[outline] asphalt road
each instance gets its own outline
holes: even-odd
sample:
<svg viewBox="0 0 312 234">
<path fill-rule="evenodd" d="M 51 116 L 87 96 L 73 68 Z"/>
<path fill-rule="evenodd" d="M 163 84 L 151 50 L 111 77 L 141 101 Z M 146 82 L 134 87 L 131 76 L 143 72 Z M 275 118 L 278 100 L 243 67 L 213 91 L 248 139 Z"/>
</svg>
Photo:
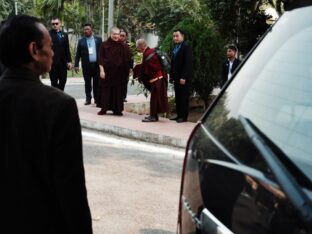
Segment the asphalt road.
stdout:
<svg viewBox="0 0 312 234">
<path fill-rule="evenodd" d="M 175 234 L 176 227 L 181 169 L 184 154 L 183 150 L 159 146 L 106 135 L 100 133 L 83 130 L 84 161 L 86 174 L 86 180 L 88 192 L 88 197 L 92 215 L 94 234 L 104 234 L 102 233 L 117 234 Z"/>
<path fill-rule="evenodd" d="M 67 93 L 76 99 L 85 99 L 84 82 L 85 81 L 81 78 L 68 78 L 67 81 L 65 88 L 65 92 Z M 139 93 L 140 91 L 139 87 L 137 82 L 133 83 L 135 84 L 133 86 L 129 81 L 128 86 L 128 95 L 135 95 Z M 50 85 L 50 81 L 47 77 L 46 79 L 44 79 L 41 81 L 47 85 Z"/>
<path fill-rule="evenodd" d="M 84 82 L 83 78 L 68 78 L 67 81 L 65 88 L 65 92 L 72 96 L 76 99 L 85 99 Z M 141 91 L 142 93 L 142 88 L 139 87 L 143 85 L 140 85 L 136 80 L 133 85 L 132 83 L 131 85 L 131 81 L 129 81 L 128 86 L 128 90 L 127 94 L 130 95 L 138 95 Z M 49 78 L 44 78 L 46 79 L 42 79 L 42 82 L 47 85 L 51 85 Z M 172 88 L 169 84 L 169 92 L 172 93 L 173 91 L 173 86 Z"/>
</svg>

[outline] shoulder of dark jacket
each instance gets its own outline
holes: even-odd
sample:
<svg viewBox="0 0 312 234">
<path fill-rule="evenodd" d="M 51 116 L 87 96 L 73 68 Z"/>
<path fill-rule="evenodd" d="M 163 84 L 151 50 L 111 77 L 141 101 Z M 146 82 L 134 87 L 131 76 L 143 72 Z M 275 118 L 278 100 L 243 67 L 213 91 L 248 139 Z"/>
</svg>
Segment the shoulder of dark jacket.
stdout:
<svg viewBox="0 0 312 234">
<path fill-rule="evenodd" d="M 191 47 L 190 43 L 187 41 L 183 41 L 181 47 Z"/>
</svg>

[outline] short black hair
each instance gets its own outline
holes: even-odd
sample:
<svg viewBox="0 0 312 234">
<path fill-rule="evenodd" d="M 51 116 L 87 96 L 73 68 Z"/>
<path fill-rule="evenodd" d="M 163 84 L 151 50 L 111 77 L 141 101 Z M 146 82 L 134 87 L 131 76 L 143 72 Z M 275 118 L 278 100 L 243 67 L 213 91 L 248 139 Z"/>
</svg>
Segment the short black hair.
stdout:
<svg viewBox="0 0 312 234">
<path fill-rule="evenodd" d="M 86 23 L 82 25 L 84 26 L 82 27 L 89 27 L 93 28 L 92 24 L 90 23 Z"/>
<path fill-rule="evenodd" d="M 60 18 L 61 17 L 55 16 L 54 16 L 50 19 L 53 20 L 57 20 L 61 21 Z"/>
<path fill-rule="evenodd" d="M 33 59 L 28 51 L 28 47 L 31 42 L 36 42 L 40 50 L 43 46 L 43 39 L 44 35 L 43 31 L 39 28 L 40 20 L 35 17 L 24 15 L 18 15 L 10 18 L 1 26 L 0 35 L 0 60 L 5 66 L 10 67 L 17 67 L 23 64 L 33 61 Z"/>
<path fill-rule="evenodd" d="M 120 33 L 123 32 L 127 35 L 125 36 L 128 36 L 128 34 L 127 30 L 123 29 L 122 30 L 121 28 Z"/>
<path fill-rule="evenodd" d="M 177 28 L 179 29 L 174 29 L 173 32 L 178 32 L 184 36 L 186 35 L 186 32 L 184 30 Z"/>
<path fill-rule="evenodd" d="M 228 49 L 235 50 L 233 51 L 237 52 L 237 47 L 234 45 L 230 45 L 226 48 Z"/>
</svg>

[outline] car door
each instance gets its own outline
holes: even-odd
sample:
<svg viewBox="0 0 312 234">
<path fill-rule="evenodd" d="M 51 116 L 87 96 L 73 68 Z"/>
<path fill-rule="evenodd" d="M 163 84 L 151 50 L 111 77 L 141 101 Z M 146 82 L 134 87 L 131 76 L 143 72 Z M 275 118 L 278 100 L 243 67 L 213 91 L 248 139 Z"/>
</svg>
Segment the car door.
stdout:
<svg viewBox="0 0 312 234">
<path fill-rule="evenodd" d="M 267 34 L 243 63 L 240 69 L 226 85 L 193 132 L 189 140 L 182 175 L 178 227 L 178 233 L 239 233 L 243 234 L 292 233 L 311 233 L 312 167 L 312 69 L 312 25 L 312 7 L 303 7 L 285 13 L 275 26 Z"/>
</svg>

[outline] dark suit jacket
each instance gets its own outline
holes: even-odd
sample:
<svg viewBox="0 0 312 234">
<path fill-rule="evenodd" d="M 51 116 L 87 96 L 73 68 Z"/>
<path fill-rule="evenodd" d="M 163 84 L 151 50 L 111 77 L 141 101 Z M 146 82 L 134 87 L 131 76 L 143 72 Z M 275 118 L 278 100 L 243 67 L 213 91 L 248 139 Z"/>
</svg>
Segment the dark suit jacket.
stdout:
<svg viewBox="0 0 312 234">
<path fill-rule="evenodd" d="M 4 73 L 5 69 L 5 67 L 0 61 L 0 76 Z"/>
<path fill-rule="evenodd" d="M 187 82 L 192 79 L 193 73 L 193 67 L 192 48 L 187 42 L 183 41 L 180 49 L 175 57 L 172 55 L 171 61 L 171 65 L 170 78 L 176 81 L 178 81 L 181 79 L 185 79 Z"/>
<path fill-rule="evenodd" d="M 222 64 L 221 75 L 221 85 L 219 86 L 223 87 L 225 83 L 226 83 L 228 79 L 229 65 L 229 60 L 227 60 Z M 241 61 L 239 59 L 235 59 L 232 66 L 231 73 L 233 74 L 236 68 L 237 68 Z"/>
<path fill-rule="evenodd" d="M 75 59 L 75 67 L 78 67 L 79 65 L 79 60 L 81 59 L 82 64 L 82 68 L 85 72 L 86 69 L 88 69 L 89 59 L 89 53 L 88 48 L 87 41 L 86 37 L 84 37 L 80 39 L 78 43 L 77 48 Z M 99 58 L 100 46 L 101 46 L 102 40 L 100 37 L 94 36 L 96 48 L 96 52 L 97 58 L 96 62 L 98 63 L 99 62 Z"/>
<path fill-rule="evenodd" d="M 70 62 L 72 61 L 70 52 L 68 36 L 67 33 L 63 32 L 62 31 L 62 36 L 61 43 L 59 43 L 59 40 L 57 34 L 55 30 L 50 30 L 50 34 L 52 42 L 52 49 L 54 53 L 53 60 L 53 64 L 61 64 L 65 65 Z"/>
<path fill-rule="evenodd" d="M 54 234 L 88 234 L 92 233 L 91 217 L 87 199 L 83 162 L 81 128 L 76 104 L 73 98 L 56 89 L 42 84 L 38 77 L 28 71 L 17 69 L 13 70 L 7 69 L 0 81 L 0 160 L 1 167 L 0 174 L 1 185 L 0 204 L 2 214 L 1 225 L 8 233 L 39 234 L 45 233 Z"/>
</svg>

